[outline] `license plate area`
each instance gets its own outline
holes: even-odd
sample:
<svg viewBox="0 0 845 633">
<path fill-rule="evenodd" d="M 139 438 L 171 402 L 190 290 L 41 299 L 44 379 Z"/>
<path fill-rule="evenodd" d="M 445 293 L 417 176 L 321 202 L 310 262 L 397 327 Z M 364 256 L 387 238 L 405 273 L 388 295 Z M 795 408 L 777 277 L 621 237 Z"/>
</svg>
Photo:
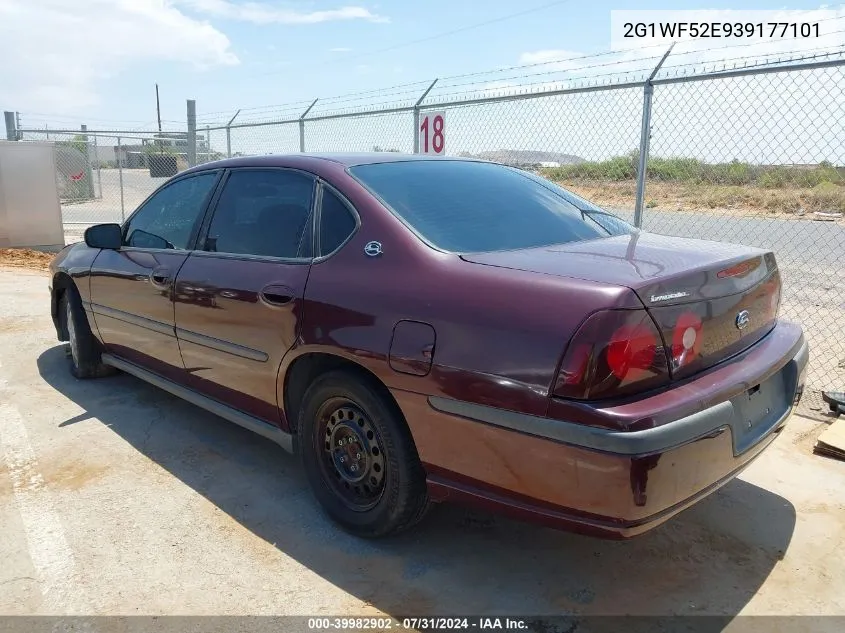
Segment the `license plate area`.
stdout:
<svg viewBox="0 0 845 633">
<path fill-rule="evenodd" d="M 739 455 L 746 451 L 770 434 L 789 411 L 792 405 L 794 389 L 789 386 L 787 372 L 782 370 L 760 384 L 751 387 L 731 400 L 734 411 L 734 417 L 731 424 L 732 430 L 734 454 Z"/>
</svg>

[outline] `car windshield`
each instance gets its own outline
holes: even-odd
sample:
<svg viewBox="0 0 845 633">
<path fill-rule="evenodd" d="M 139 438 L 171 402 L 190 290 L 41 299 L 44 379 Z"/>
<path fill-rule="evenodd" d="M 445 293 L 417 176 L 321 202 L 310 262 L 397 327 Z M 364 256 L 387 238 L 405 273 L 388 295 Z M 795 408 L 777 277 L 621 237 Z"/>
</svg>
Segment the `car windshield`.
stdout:
<svg viewBox="0 0 845 633">
<path fill-rule="evenodd" d="M 421 237 L 439 249 L 458 253 L 498 251 L 537 247 L 605 237 L 616 233 L 600 223 L 588 220 L 584 211 L 598 210 L 595 206 L 583 211 L 555 190 L 552 183 L 505 166 L 482 162 L 443 160 L 419 160 L 361 165 L 350 168 L 349 172 L 378 197 Z"/>
</svg>

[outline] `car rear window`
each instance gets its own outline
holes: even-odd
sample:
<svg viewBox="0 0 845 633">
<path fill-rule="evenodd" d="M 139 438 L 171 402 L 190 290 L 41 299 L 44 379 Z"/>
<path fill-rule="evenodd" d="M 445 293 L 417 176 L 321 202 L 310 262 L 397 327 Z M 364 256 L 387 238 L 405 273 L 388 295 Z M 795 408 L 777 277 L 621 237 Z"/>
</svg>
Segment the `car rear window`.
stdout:
<svg viewBox="0 0 845 633">
<path fill-rule="evenodd" d="M 369 189 L 426 241 L 443 250 L 462 253 L 520 249 L 606 237 L 609 233 L 586 219 L 578 209 L 548 187 L 508 167 L 483 162 L 439 160 L 419 160 L 361 165 L 350 168 L 350 173 Z"/>
</svg>

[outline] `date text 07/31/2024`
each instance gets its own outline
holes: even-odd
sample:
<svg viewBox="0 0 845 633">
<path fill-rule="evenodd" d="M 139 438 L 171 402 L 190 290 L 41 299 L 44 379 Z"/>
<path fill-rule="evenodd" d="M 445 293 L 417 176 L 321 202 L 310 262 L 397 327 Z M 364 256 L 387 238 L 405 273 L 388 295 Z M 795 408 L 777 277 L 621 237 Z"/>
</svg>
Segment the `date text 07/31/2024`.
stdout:
<svg viewBox="0 0 845 633">
<path fill-rule="evenodd" d="M 404 630 L 528 630 L 528 623 L 522 618 L 492 617 L 407 617 L 398 619 L 370 617 L 356 617 L 354 618 L 308 618 L 308 630 L 313 631 L 346 630 L 356 631 L 369 630 L 385 631 L 395 629 Z"/>
</svg>

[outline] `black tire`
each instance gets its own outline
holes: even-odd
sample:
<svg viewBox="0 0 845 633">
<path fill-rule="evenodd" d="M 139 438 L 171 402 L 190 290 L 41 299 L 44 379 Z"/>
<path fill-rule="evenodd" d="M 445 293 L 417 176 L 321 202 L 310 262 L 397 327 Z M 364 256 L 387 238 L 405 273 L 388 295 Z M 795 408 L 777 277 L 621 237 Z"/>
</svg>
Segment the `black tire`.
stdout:
<svg viewBox="0 0 845 633">
<path fill-rule="evenodd" d="M 300 407 L 298 431 L 299 451 L 312 490 L 327 514 L 344 528 L 355 535 L 371 538 L 395 534 L 414 525 L 423 517 L 429 505 L 424 473 L 408 427 L 396 405 L 367 380 L 353 372 L 340 370 L 327 373 L 316 379 L 305 393 Z M 345 465 L 340 463 L 345 456 L 349 461 Z M 352 472 L 357 464 L 361 471 Z"/>
<path fill-rule="evenodd" d="M 113 374 L 115 370 L 101 362 L 100 344 L 93 335 L 76 288 L 72 286 L 65 290 L 61 298 L 59 307 L 65 330 L 68 334 L 70 370 L 72 375 L 79 379 L 87 379 L 101 377 Z"/>
</svg>

